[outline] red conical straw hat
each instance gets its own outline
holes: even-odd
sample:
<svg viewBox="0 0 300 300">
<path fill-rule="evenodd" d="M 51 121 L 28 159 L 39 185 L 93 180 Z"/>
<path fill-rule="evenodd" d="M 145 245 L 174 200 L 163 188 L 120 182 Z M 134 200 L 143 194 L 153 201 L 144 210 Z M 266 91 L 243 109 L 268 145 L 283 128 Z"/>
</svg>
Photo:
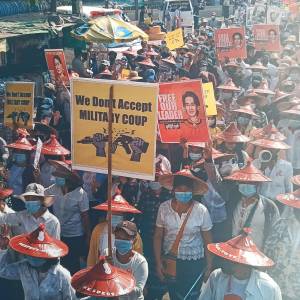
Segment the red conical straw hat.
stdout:
<svg viewBox="0 0 300 300">
<path fill-rule="evenodd" d="M 28 234 L 22 234 L 14 237 L 10 240 L 9 244 L 12 249 L 22 254 L 34 257 L 49 259 L 61 257 L 66 256 L 69 250 L 67 245 L 61 241 L 53 238 L 46 232 L 44 224 L 40 224 L 38 228 L 34 231 Z"/>
<path fill-rule="evenodd" d="M 113 198 L 111 202 L 112 202 L 112 212 L 127 213 L 133 213 L 137 214 L 142 212 L 140 211 L 133 206 L 128 203 L 120 194 L 116 194 Z M 93 209 L 105 211 L 108 211 L 108 203 L 107 201 L 103 203 L 94 207 L 93 208 Z"/>
<path fill-rule="evenodd" d="M 4 200 L 5 199 L 13 194 L 13 190 L 12 189 L 4 188 L 0 188 L 0 200 Z"/>
<path fill-rule="evenodd" d="M 290 146 L 282 141 L 278 140 L 276 142 L 275 138 L 276 134 L 275 134 L 272 136 L 271 134 L 270 138 L 265 138 L 252 141 L 250 143 L 256 146 L 258 146 L 265 149 L 270 149 L 285 150 L 290 149 Z"/>
<path fill-rule="evenodd" d="M 248 67 L 246 67 L 246 69 L 259 70 L 267 70 L 267 67 L 263 66 L 264 65 L 260 62 L 256 62 L 255 64 L 251 65 Z"/>
<path fill-rule="evenodd" d="M 121 296 L 129 294 L 134 288 L 136 283 L 134 278 L 132 274 L 122 269 L 116 267 L 108 263 L 105 257 L 100 257 L 98 262 L 95 266 L 91 267 L 81 270 L 74 274 L 71 280 L 71 284 L 75 290 L 81 293 L 89 296 L 93 296 L 101 298 L 112 298 Z"/>
<path fill-rule="evenodd" d="M 174 56 L 171 56 L 169 57 L 161 60 L 164 62 L 168 63 L 172 65 L 176 65 L 176 62 L 174 58 L 172 57 Z"/>
<path fill-rule="evenodd" d="M 272 180 L 263 174 L 260 170 L 255 167 L 251 161 L 247 161 L 247 166 L 242 169 L 234 171 L 231 175 L 225 177 L 224 179 L 228 180 L 237 181 L 245 183 L 253 183 L 264 182 L 268 182 L 272 181 Z"/>
<path fill-rule="evenodd" d="M 220 85 L 216 88 L 223 90 L 236 91 L 240 91 L 240 88 L 236 87 L 232 80 L 233 79 L 229 79 L 225 84 L 221 85 Z"/>
<path fill-rule="evenodd" d="M 250 105 L 244 105 L 246 106 L 241 106 L 237 109 L 232 110 L 232 112 L 242 113 L 247 114 L 251 116 L 257 117 L 259 116 L 255 113 Z"/>
<path fill-rule="evenodd" d="M 138 64 L 139 64 L 151 67 L 155 67 L 154 63 L 152 62 L 151 58 L 147 57 L 149 58 L 146 58 L 142 61 L 138 62 Z"/>
<path fill-rule="evenodd" d="M 291 179 L 291 182 L 295 185 L 296 185 L 300 186 L 300 175 L 295 175 L 297 176 L 293 176 Z"/>
<path fill-rule="evenodd" d="M 41 153 L 45 155 L 69 155 L 70 153 L 70 151 L 63 147 L 57 140 L 55 135 L 51 135 L 49 140 L 43 143 L 42 149 Z"/>
<path fill-rule="evenodd" d="M 286 137 L 274 126 L 273 122 L 270 122 L 269 124 L 262 128 L 254 129 L 251 132 L 251 136 L 256 139 L 274 139 L 280 141 L 282 141 L 286 139 Z"/>
<path fill-rule="evenodd" d="M 287 99 L 292 96 L 292 94 L 286 93 L 279 90 L 277 90 L 275 94 L 274 100 L 272 100 L 272 103 L 277 103 L 283 100 Z"/>
<path fill-rule="evenodd" d="M 173 174 L 166 174 L 159 176 L 159 181 L 162 186 L 169 190 L 172 190 L 175 176 L 181 176 L 189 178 L 194 181 L 193 182 L 193 194 L 197 195 L 201 195 L 206 193 L 208 190 L 208 185 L 202 180 L 196 176 L 195 177 L 189 169 L 181 169 L 183 170 L 177 172 Z"/>
<path fill-rule="evenodd" d="M 27 151 L 32 151 L 34 148 L 25 136 L 21 134 L 18 139 L 18 140 L 13 143 L 5 146 L 8 148 L 17 149 Z"/>
<path fill-rule="evenodd" d="M 238 128 L 235 122 L 231 122 L 225 129 L 225 130 L 216 136 L 217 139 L 221 139 L 227 142 L 242 143 L 244 143 L 250 141 L 250 138 L 242 134 Z"/>
<path fill-rule="evenodd" d="M 274 262 L 258 249 L 253 240 L 249 235 L 250 231 L 250 228 L 245 228 L 242 234 L 235 237 L 226 242 L 212 244 L 208 244 L 208 250 L 214 254 L 225 259 L 241 264 L 248 265 L 255 267 L 270 267 L 274 265 Z"/>
<path fill-rule="evenodd" d="M 283 204 L 284 204 L 291 207 L 300 209 L 300 189 L 298 189 L 294 191 L 295 192 L 285 194 L 281 194 L 276 196 L 276 199 Z"/>
<path fill-rule="evenodd" d="M 222 161 L 231 159 L 231 158 L 235 157 L 235 154 L 222 153 L 222 152 L 217 150 L 214 148 L 212 148 L 212 159 L 217 163 Z M 196 167 L 203 164 L 206 161 L 203 159 L 201 160 L 195 164 L 195 168 Z"/>
<path fill-rule="evenodd" d="M 267 95 L 273 95 L 276 94 L 272 91 L 268 89 L 264 88 L 265 89 L 261 88 L 256 88 L 258 89 L 254 89 L 253 91 L 258 94 Z"/>
</svg>

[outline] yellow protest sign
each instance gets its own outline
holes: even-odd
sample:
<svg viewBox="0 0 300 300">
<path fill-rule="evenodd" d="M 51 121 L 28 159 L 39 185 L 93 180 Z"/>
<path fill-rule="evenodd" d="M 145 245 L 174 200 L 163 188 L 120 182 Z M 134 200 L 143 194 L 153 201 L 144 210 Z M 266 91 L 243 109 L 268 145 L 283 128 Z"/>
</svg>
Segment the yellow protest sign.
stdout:
<svg viewBox="0 0 300 300">
<path fill-rule="evenodd" d="M 179 28 L 175 30 L 167 33 L 165 40 L 168 48 L 170 49 L 168 50 L 173 50 L 183 46 L 184 45 L 183 34 L 182 28 Z"/>
<path fill-rule="evenodd" d="M 108 109 L 110 98 L 110 87 L 113 86 L 113 96 L 111 101 L 113 108 L 113 122 L 112 171 L 113 175 L 119 175 L 150 180 L 154 180 L 155 172 L 155 158 L 157 110 L 158 85 L 155 84 L 89 79 L 77 78 L 72 80 L 71 88 L 72 98 L 71 105 L 72 127 L 72 165 L 74 169 L 84 170 L 102 173 L 107 173 L 108 123 Z"/>
<path fill-rule="evenodd" d="M 204 83 L 202 84 L 205 101 L 206 111 L 206 115 L 209 116 L 217 115 L 216 101 L 214 93 L 214 90 L 212 82 L 208 82 L 210 83 Z"/>
<path fill-rule="evenodd" d="M 130 70 L 128 69 L 122 69 L 121 75 L 121 79 L 127 79 L 128 78 L 130 74 Z"/>
<path fill-rule="evenodd" d="M 5 88 L 5 92 L 4 117 L 4 125 L 15 129 L 19 127 L 28 128 L 32 128 L 33 124 L 33 117 L 34 95 L 34 82 L 7 82 Z"/>
</svg>

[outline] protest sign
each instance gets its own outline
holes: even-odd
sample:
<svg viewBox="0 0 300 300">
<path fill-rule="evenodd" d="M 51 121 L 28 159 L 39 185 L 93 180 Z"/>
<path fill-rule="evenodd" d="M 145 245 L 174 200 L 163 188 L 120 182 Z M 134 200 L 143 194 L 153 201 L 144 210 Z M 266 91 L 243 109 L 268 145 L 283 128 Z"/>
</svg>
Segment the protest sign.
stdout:
<svg viewBox="0 0 300 300">
<path fill-rule="evenodd" d="M 43 143 L 39 137 L 37 142 L 35 154 L 33 166 L 34 166 L 34 169 L 37 169 L 38 167 L 39 162 L 41 154 L 41 150 L 42 150 Z"/>
<path fill-rule="evenodd" d="M 244 27 L 239 27 L 235 28 L 229 28 L 219 29 L 215 31 L 215 41 L 217 56 L 219 60 L 223 61 L 227 58 L 245 58 L 247 57 L 245 37 L 245 31 Z"/>
<path fill-rule="evenodd" d="M 121 74 L 121 79 L 125 80 L 129 78 L 130 72 L 130 70 L 128 69 L 122 69 Z"/>
<path fill-rule="evenodd" d="M 186 81 L 169 83 L 160 83 L 159 87 L 158 108 L 158 122 L 160 135 L 162 143 L 178 143 L 183 139 L 189 142 L 205 142 L 209 140 L 209 136 L 205 111 L 202 85 L 199 80 L 190 80 Z"/>
<path fill-rule="evenodd" d="M 262 24 L 260 25 L 253 25 L 254 46 L 256 50 L 272 51 L 277 52 L 281 50 L 280 39 L 279 26 L 277 25 Z"/>
<path fill-rule="evenodd" d="M 7 82 L 5 86 L 5 95 L 6 95 L 4 107 L 4 125 L 11 128 L 15 129 L 19 127 L 28 128 L 32 128 L 33 124 L 33 117 L 34 95 L 34 82 Z"/>
<path fill-rule="evenodd" d="M 252 24 L 265 24 L 267 20 L 267 6 L 264 4 L 256 4 L 253 9 L 252 16 Z"/>
<path fill-rule="evenodd" d="M 280 25 L 282 16 L 282 9 L 280 7 L 274 6 L 269 6 L 267 10 L 267 24 L 269 24 Z"/>
<path fill-rule="evenodd" d="M 165 40 L 168 48 L 170 49 L 168 50 L 173 50 L 183 46 L 184 45 L 183 34 L 182 28 L 179 28 L 175 30 L 167 33 Z"/>
<path fill-rule="evenodd" d="M 62 85 L 69 86 L 70 82 L 69 81 L 69 77 L 66 64 L 64 52 L 62 49 L 46 49 L 45 52 L 45 56 L 52 83 L 58 86 Z"/>
<path fill-rule="evenodd" d="M 214 90 L 212 82 L 208 82 L 210 83 L 204 83 L 202 84 L 204 97 L 205 101 L 206 111 L 206 115 L 208 116 L 212 116 L 217 115 L 216 101 L 215 97 Z"/>
<path fill-rule="evenodd" d="M 156 84 L 88 79 L 79 78 L 72 80 L 71 87 L 72 98 L 71 113 L 72 118 L 71 122 L 72 150 L 72 168 L 77 169 L 102 173 L 107 173 L 108 129 L 108 113 L 110 100 L 110 87 L 113 86 L 113 98 L 111 101 L 113 107 L 112 168 L 112 174 L 149 180 L 154 180 L 155 172 L 155 160 L 156 128 L 158 85 Z"/>
</svg>

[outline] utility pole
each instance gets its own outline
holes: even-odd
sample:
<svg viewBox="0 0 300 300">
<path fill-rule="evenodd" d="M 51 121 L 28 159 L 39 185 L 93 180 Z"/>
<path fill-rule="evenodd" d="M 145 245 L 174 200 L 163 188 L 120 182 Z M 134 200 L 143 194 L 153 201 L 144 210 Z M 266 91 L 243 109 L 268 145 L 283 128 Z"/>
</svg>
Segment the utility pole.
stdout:
<svg viewBox="0 0 300 300">
<path fill-rule="evenodd" d="M 82 0 L 72 0 L 72 14 L 77 15 L 81 15 L 82 13 Z"/>
<path fill-rule="evenodd" d="M 50 6 L 50 10 L 52 13 L 56 13 L 57 7 L 57 0 L 51 0 Z"/>
</svg>

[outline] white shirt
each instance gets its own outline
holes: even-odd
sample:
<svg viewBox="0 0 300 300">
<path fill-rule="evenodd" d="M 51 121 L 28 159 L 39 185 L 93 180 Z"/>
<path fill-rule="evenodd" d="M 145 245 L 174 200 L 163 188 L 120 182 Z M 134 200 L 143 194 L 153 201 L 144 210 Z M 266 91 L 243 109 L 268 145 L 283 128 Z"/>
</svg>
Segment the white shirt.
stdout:
<svg viewBox="0 0 300 300">
<path fill-rule="evenodd" d="M 81 217 L 81 213 L 85 212 L 89 210 L 89 202 L 87 194 L 83 189 L 84 188 L 79 187 L 72 191 L 64 195 L 61 188 L 55 184 L 54 184 L 45 190 L 46 195 L 55 195 L 55 201 L 53 205 L 53 211 L 59 220 L 61 225 L 62 231 L 61 235 L 64 237 L 75 237 L 84 235 L 84 231 Z"/>
<path fill-rule="evenodd" d="M 300 169 L 300 129 L 296 130 L 295 130 L 293 134 L 293 138 L 291 147 L 292 155 L 292 165 L 294 169 Z"/>
<path fill-rule="evenodd" d="M 212 224 L 210 216 L 206 207 L 198 202 L 194 202 L 194 206 L 187 222 L 179 245 L 178 254 L 178 258 L 184 260 L 199 259 L 204 257 L 203 240 L 202 241 L 201 231 L 208 231 L 212 228 Z M 178 232 L 186 216 L 186 213 L 182 213 L 181 218 L 178 213 L 174 211 L 171 205 L 172 200 L 168 200 L 161 204 L 159 208 L 156 222 L 156 226 L 164 229 L 163 250 L 166 255 L 169 252 L 176 238 Z"/>
<path fill-rule="evenodd" d="M 264 207 L 261 200 L 259 200 L 254 214 L 252 219 L 251 226 L 252 231 L 251 236 L 257 246 L 261 249 L 263 245 L 264 239 L 264 232 L 265 220 Z M 249 204 L 251 205 L 246 206 L 246 199 L 241 199 L 237 205 L 233 213 L 232 228 L 232 236 L 234 237 L 240 234 L 242 229 L 245 227 L 245 222 L 246 222 L 251 211 L 255 204 L 255 203 Z"/>
<path fill-rule="evenodd" d="M 4 224 L 12 226 L 13 235 L 19 235 L 25 233 L 29 233 L 37 229 L 41 223 L 45 223 L 47 233 L 57 239 L 60 239 L 60 224 L 57 218 L 47 210 L 40 217 L 36 218 L 25 210 L 19 212 L 7 214 L 0 215 L 0 225 Z"/>
<path fill-rule="evenodd" d="M 245 300 L 281 300 L 282 298 L 280 289 L 276 282 L 268 275 L 266 273 L 253 269 L 250 277 L 247 284 L 245 292 L 246 297 Z M 207 282 L 203 285 L 201 293 L 199 300 L 224 300 L 224 296 L 228 289 L 228 284 L 230 277 L 229 275 L 223 273 L 220 269 L 215 269 L 211 274 Z"/>
<path fill-rule="evenodd" d="M 136 283 L 134 290 L 129 294 L 127 295 L 118 297 L 119 300 L 142 300 L 144 299 L 143 292 L 148 276 L 148 264 L 144 256 L 134 251 L 134 255 L 131 259 L 129 263 L 125 264 L 122 264 L 117 260 L 115 247 L 113 250 L 113 260 L 114 266 L 118 267 L 122 269 L 130 272 L 134 276 Z"/>
<path fill-rule="evenodd" d="M 272 200 L 276 201 L 276 196 L 280 194 L 290 193 L 293 189 L 292 187 L 291 178 L 293 175 L 293 168 L 291 164 L 287 161 L 279 159 L 275 164 L 272 170 L 268 167 L 262 172 L 273 181 L 261 183 L 258 189 L 258 193 L 263 196 Z M 261 170 L 261 164 L 258 158 L 253 161 L 254 166 Z"/>
<path fill-rule="evenodd" d="M 7 251 L 0 254 L 0 277 L 2 277 L 11 280 L 21 280 L 23 289 L 24 290 L 25 300 L 73 300 L 77 299 L 75 292 L 71 285 L 71 276 L 68 270 L 63 267 L 59 264 L 51 267 L 46 274 L 40 276 L 38 271 L 32 267 L 24 260 L 14 263 L 9 263 L 8 255 Z"/>
</svg>

